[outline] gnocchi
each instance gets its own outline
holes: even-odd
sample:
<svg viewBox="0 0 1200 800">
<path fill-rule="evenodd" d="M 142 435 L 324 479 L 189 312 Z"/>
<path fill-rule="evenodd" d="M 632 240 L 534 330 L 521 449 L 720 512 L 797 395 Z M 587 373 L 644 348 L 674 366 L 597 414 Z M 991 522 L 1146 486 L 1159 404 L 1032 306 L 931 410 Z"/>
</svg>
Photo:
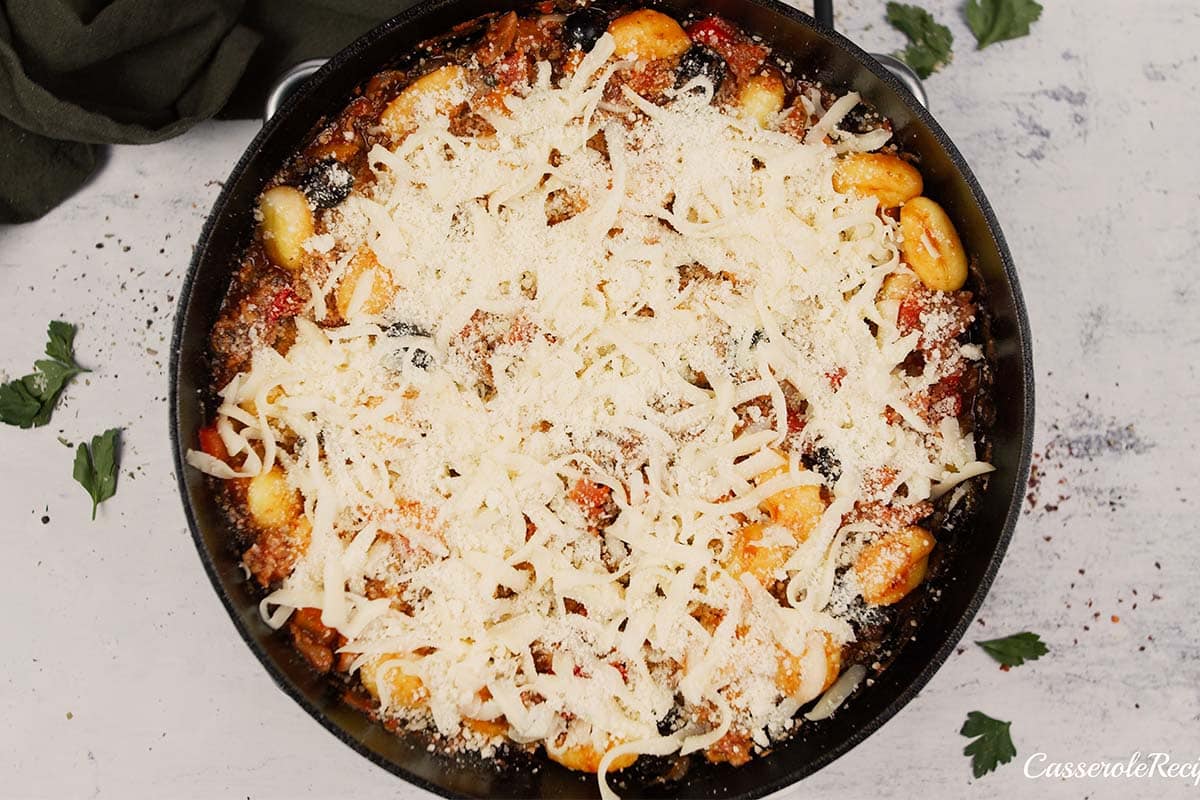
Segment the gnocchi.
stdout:
<svg viewBox="0 0 1200 800">
<path fill-rule="evenodd" d="M 900 226 L 903 238 L 901 249 L 904 259 L 927 288 L 937 291 L 955 291 L 962 288 L 967 279 L 968 265 L 966 254 L 955 226 L 941 206 L 927 197 L 917 197 L 906 203 L 901 209 Z"/>
<path fill-rule="evenodd" d="M 467 99 L 468 91 L 465 68 L 458 65 L 445 65 L 415 80 L 387 105 L 380 118 L 380 125 L 399 139 L 414 130 L 420 119 L 447 112 Z"/>
<path fill-rule="evenodd" d="M 815 631 L 808 635 L 804 652 L 798 656 L 780 648 L 777 657 L 776 685 L 782 693 L 801 702 L 807 702 L 815 698 L 833 685 L 841 671 L 842 657 L 841 649 L 827 632 Z"/>
<path fill-rule="evenodd" d="M 398 291 L 389 271 L 381 265 L 373 250 L 364 246 L 352 259 L 335 292 L 336 307 L 342 319 L 349 319 L 355 309 L 353 307 L 361 284 L 366 281 L 370 281 L 369 288 L 365 289 L 361 306 L 358 310 L 365 315 L 376 315 L 382 313 L 390 304 Z"/>
<path fill-rule="evenodd" d="M 248 480 L 246 490 L 246 507 L 251 520 L 262 529 L 281 531 L 289 529 L 297 523 L 301 515 L 302 507 L 299 493 L 287 484 L 283 471 L 278 465 Z"/>
<path fill-rule="evenodd" d="M 773 118 L 782 110 L 786 96 L 786 91 L 781 78 L 773 71 L 768 70 L 751 77 L 740 89 L 737 99 L 737 105 L 742 115 L 754 121 L 761 127 L 768 127 Z"/>
<path fill-rule="evenodd" d="M 380 682 L 385 680 L 389 700 L 393 706 L 410 709 L 421 708 L 427 696 L 427 692 L 420 677 L 407 671 L 396 662 L 404 657 L 395 654 L 382 656 L 364 663 L 359 669 L 359 675 L 362 685 L 376 700 L 380 700 L 382 695 Z"/>
<path fill-rule="evenodd" d="M 785 543 L 763 544 L 767 526 L 761 523 L 752 523 L 741 528 L 735 533 L 731 551 L 726 565 L 732 575 L 739 576 L 748 572 L 761 584 L 766 586 L 783 577 L 783 568 L 795 548 L 793 544 Z"/>
<path fill-rule="evenodd" d="M 590 773 L 597 773 L 600 763 L 607 751 L 601 751 L 591 743 L 578 744 L 567 747 L 559 747 L 546 742 L 546 753 L 550 759 L 572 770 Z M 608 767 L 609 772 L 621 770 L 633 765 L 639 757 L 635 752 L 616 757 Z"/>
<path fill-rule="evenodd" d="M 903 301 L 920 283 L 916 275 L 906 272 L 895 272 L 888 275 L 884 280 L 876 297 L 877 303 L 888 301 L 897 302 Z"/>
<path fill-rule="evenodd" d="M 935 545 L 935 540 L 927 530 L 918 526 L 909 526 L 886 534 L 863 549 L 854 563 L 853 569 L 858 580 L 864 601 L 871 605 L 890 605 L 899 601 L 920 584 L 926 575 L 929 556 Z"/>
<path fill-rule="evenodd" d="M 827 506 L 820 485 L 804 485 L 786 489 L 771 495 L 760 503 L 759 508 L 767 514 L 773 522 L 788 527 L 799 542 L 804 541 L 819 522 Z M 786 464 L 763 473 L 756 478 L 756 483 L 761 484 L 787 469 Z"/>
<path fill-rule="evenodd" d="M 302 265 L 305 253 L 304 244 L 315 232 L 314 216 L 307 197 L 299 189 L 289 186 L 278 186 L 263 192 L 258 205 L 261 218 L 260 231 L 264 249 L 269 259 L 275 264 L 294 272 L 299 270 Z"/>
<path fill-rule="evenodd" d="M 758 522 L 747 524 L 735 532 L 732 546 L 727 562 L 727 568 L 735 575 L 749 573 L 762 585 L 767 586 L 784 576 L 784 566 L 798 545 L 805 540 L 818 523 L 827 506 L 819 486 L 807 485 L 783 490 L 770 496 L 760 504 L 760 509 L 769 515 L 769 523 Z M 766 472 L 757 479 L 760 484 L 787 467 L 786 465 Z M 780 538 L 778 530 L 769 530 L 769 526 L 778 526 L 786 531 L 786 535 Z"/>
<path fill-rule="evenodd" d="M 842 193 L 850 193 L 877 198 L 881 208 L 888 209 L 898 207 L 921 195 L 923 188 L 923 179 L 919 171 L 910 163 L 894 155 L 883 153 L 850 153 L 840 159 L 835 167 L 833 182 L 835 190 Z"/>
<path fill-rule="evenodd" d="M 691 40 L 678 22 L 663 13 L 648 9 L 641 9 L 618 17 L 609 24 L 608 33 L 613 37 L 616 56 L 620 58 L 633 58 L 646 61 L 679 57 L 691 47 Z"/>
</svg>

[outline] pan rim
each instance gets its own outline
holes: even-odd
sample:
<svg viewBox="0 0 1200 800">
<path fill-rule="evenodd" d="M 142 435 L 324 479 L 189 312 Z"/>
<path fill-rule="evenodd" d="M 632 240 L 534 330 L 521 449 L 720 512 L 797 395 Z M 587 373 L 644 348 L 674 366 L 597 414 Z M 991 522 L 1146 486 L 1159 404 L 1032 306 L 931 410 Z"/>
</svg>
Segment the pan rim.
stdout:
<svg viewBox="0 0 1200 800">
<path fill-rule="evenodd" d="M 237 180 L 258 157 L 263 146 L 316 85 L 355 58 L 359 52 L 398 29 L 462 0 L 422 0 L 364 34 L 330 59 L 305 86 L 293 93 L 246 147 L 215 200 L 200 235 L 177 302 L 168 373 L 168 421 L 177 486 L 196 552 L 214 589 L 239 634 L 276 685 L 331 734 L 377 766 L 415 786 L 445 798 L 460 796 L 371 749 L 328 716 L 298 688 L 257 640 L 223 584 L 213 556 L 204 541 L 186 482 L 186 446 L 181 437 L 179 379 L 182 342 L 199 270 L 205 262 L 215 227 L 223 220 Z M 1030 328 L 1026 307 L 1013 260 L 998 221 L 974 173 L 944 130 L 898 79 L 852 41 L 803 12 L 775 0 L 737 0 L 742 4 L 764 8 L 816 33 L 847 54 L 897 95 L 910 113 L 926 126 L 957 170 L 985 222 L 1011 291 L 1023 387 L 1021 446 L 1014 467 L 1016 477 L 1028 474 L 1033 446 L 1035 392 Z M 763 797 L 798 782 L 835 761 L 877 731 L 911 701 L 927 685 L 959 643 L 990 590 L 1013 535 L 1019 517 L 1022 493 L 1013 492 L 994 548 L 979 581 L 959 615 L 958 620 L 918 672 L 890 702 L 834 745 L 775 779 L 762 782 L 738 796 L 747 800 Z"/>
</svg>

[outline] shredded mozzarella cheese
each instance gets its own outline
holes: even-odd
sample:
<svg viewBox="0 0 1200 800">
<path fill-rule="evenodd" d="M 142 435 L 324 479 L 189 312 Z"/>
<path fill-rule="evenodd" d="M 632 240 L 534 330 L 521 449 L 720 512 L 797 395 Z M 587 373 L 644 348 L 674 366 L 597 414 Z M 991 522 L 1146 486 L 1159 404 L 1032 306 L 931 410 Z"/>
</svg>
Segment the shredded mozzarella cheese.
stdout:
<svg viewBox="0 0 1200 800">
<path fill-rule="evenodd" d="M 825 674 L 824 636 L 837 648 L 853 638 L 849 606 L 834 580 L 853 537 L 841 517 L 868 496 L 871 471 L 887 464 L 914 504 L 982 472 L 971 436 L 954 423 L 931 431 L 909 401 L 925 385 L 898 367 L 916 341 L 874 305 L 882 279 L 899 267 L 897 224 L 877 214 L 875 201 L 834 192 L 831 179 L 838 152 L 884 144 L 840 134 L 837 123 L 859 100 L 853 93 L 838 100 L 803 142 L 709 106 L 713 88 L 702 78 L 661 107 L 624 88 L 625 112 L 605 111 L 602 91 L 618 65 L 607 34 L 571 76 L 554 86 L 548 70 L 488 117 L 494 136 L 455 136 L 442 116 L 430 115 L 395 150 L 374 147 L 375 184 L 328 214 L 329 235 L 312 240 L 330 266 L 286 356 L 264 346 L 222 393 L 218 427 L 231 463 L 191 452 L 188 463 L 219 478 L 252 477 L 278 464 L 303 499 L 312 538 L 291 575 L 263 603 L 263 617 L 278 628 L 293 608 L 313 607 L 348 640 L 342 650 L 376 666 L 383 714 L 455 737 L 466 719 L 504 717 L 512 740 L 594 748 L 606 797 L 605 773 L 621 755 L 706 749 L 735 727 L 762 742 L 789 729 L 798 706 L 820 693 Z M 799 445 L 818 442 L 840 458 L 833 503 L 781 566 L 788 603 L 730 567 L 737 531 L 777 492 L 822 481 L 796 464 Z M 397 289 L 383 313 L 366 314 L 372 281 L 359 281 L 342 328 L 321 327 L 326 301 L 361 246 L 369 246 Z M 581 480 L 609 489 L 615 519 L 601 530 L 572 492 Z M 421 681 L 424 701 L 408 708 L 382 676 L 397 663 Z M 780 658 L 804 664 L 801 695 L 779 689 Z M 808 402 L 803 432 L 789 430 L 786 383 Z M 679 693 L 685 700 L 683 728 L 669 737 L 658 734 Z M 832 713 L 861 675 L 842 678 L 816 715 Z M 761 423 L 739 431 L 740 412 L 754 400 Z M 414 324 L 432 336 L 388 335 L 397 320 Z M 564 199 L 573 214 L 551 224 L 547 209 Z M 759 474 L 790 461 L 792 468 L 758 483 Z M 530 650 L 549 655 L 552 667 L 535 663 Z M 418 348 L 431 360 L 422 369 L 412 357 Z M 888 422 L 889 406 L 908 424 Z M 587 143 L 602 138 L 607 157 Z"/>
</svg>

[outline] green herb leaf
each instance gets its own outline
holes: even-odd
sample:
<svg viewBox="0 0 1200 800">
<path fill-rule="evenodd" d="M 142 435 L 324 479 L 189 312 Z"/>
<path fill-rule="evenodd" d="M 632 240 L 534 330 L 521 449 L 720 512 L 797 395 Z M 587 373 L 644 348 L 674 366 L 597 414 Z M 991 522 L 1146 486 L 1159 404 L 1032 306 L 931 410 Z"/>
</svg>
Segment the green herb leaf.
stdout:
<svg viewBox="0 0 1200 800">
<path fill-rule="evenodd" d="M 75 326 L 59 321 L 51 321 L 48 330 L 48 340 L 44 351 L 51 358 L 35 361 L 35 372 L 0 386 L 0 422 L 25 428 L 47 424 L 60 394 L 68 381 L 77 374 L 88 371 L 74 361 L 73 342 L 76 330 Z"/>
<path fill-rule="evenodd" d="M 916 71 L 923 80 L 949 62 L 952 57 L 953 35 L 947 27 L 938 23 L 926 10 L 917 6 L 890 1 L 887 5 L 887 19 L 889 23 L 904 33 L 909 39 L 909 46 L 896 54 Z"/>
<path fill-rule="evenodd" d="M 1016 750 L 1011 738 L 1010 730 L 1011 722 L 1001 721 L 990 717 L 978 711 L 968 712 L 967 718 L 960 731 L 960 735 L 975 739 L 964 748 L 964 755 L 971 756 L 973 776 L 977 779 L 994 770 L 1000 765 L 1010 762 L 1016 756 Z"/>
<path fill-rule="evenodd" d="M 62 390 L 66 382 L 72 377 L 85 371 L 76 366 L 69 366 L 61 362 L 52 360 L 40 360 L 35 362 L 36 376 L 40 374 L 40 381 L 42 388 L 39 397 L 44 401 L 53 400 Z"/>
<path fill-rule="evenodd" d="M 41 401 L 29 391 L 23 381 L 17 380 L 0 385 L 0 421 L 23 428 L 32 427 L 34 418 L 40 413 Z"/>
<path fill-rule="evenodd" d="M 116 490 L 117 474 L 117 445 L 119 430 L 114 428 L 92 438 L 90 450 L 86 444 L 80 443 L 77 450 L 73 471 L 73 478 L 84 487 L 93 501 L 92 517 L 94 521 L 98 505 L 113 496 Z"/>
<path fill-rule="evenodd" d="M 968 0 L 965 10 L 966 20 L 977 41 L 977 49 L 982 49 L 992 44 L 1025 36 L 1030 33 L 1030 25 L 1040 17 L 1043 7 L 1034 0 Z"/>
<path fill-rule="evenodd" d="M 1006 667 L 1021 666 L 1026 660 L 1033 661 L 1048 653 L 1048 647 L 1042 642 L 1037 634 L 1029 632 L 1022 632 L 1013 635 L 996 639 L 975 642 L 980 647 L 1002 665 Z"/>
<path fill-rule="evenodd" d="M 57 320 L 49 323 L 48 330 L 48 340 L 45 350 L 46 355 L 69 366 L 78 367 L 74 360 L 73 343 L 76 332 L 76 326 Z"/>
</svg>

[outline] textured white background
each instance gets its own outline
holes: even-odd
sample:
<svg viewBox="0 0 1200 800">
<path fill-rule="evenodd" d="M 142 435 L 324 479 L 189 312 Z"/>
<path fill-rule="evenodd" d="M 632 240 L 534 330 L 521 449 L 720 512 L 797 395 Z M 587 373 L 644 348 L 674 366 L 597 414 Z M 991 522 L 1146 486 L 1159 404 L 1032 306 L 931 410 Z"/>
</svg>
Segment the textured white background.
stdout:
<svg viewBox="0 0 1200 800">
<path fill-rule="evenodd" d="M 1007 232 L 1032 316 L 1038 379 L 1037 469 L 1040 474 L 999 577 L 965 644 L 914 702 L 863 745 L 782 797 L 1011 797 L 1019 793 L 1059 798 L 1200 797 L 1200 790 L 1183 781 L 1029 781 L 1021 775 L 1024 757 L 1039 750 L 1058 761 L 1122 760 L 1137 752 L 1164 751 L 1185 762 L 1200 758 L 1200 647 L 1196 504 L 1200 503 L 1197 365 L 1199 336 L 1200 172 L 1194 146 L 1200 119 L 1200 12 L 1193 0 L 1051 0 L 1032 37 L 976 52 L 954 0 L 924 2 L 954 30 L 958 46 L 954 63 L 927 82 L 935 113 L 973 166 Z M 37 224 L 0 229 L 0 377 L 19 376 L 40 353 L 49 318 L 79 322 L 78 358 L 95 371 L 72 385 L 49 427 L 31 431 L 0 428 L 1 585 L 0 644 L 0 797 L 317 797 L 414 798 L 425 796 L 340 745 L 278 690 L 237 636 L 202 571 L 180 511 L 169 457 L 165 365 L 175 301 L 198 232 L 219 185 L 255 131 L 251 123 L 212 123 L 161 146 L 116 148 L 95 182 Z M 85 492 L 71 481 L 72 443 L 115 424 L 125 428 L 120 490 L 92 524 Z M 958 727 L 973 708 L 1012 721 L 1018 761 L 979 781 L 971 780 Z M 1041 632 L 1053 651 L 1038 662 L 1003 674 L 968 641 L 1025 629 Z M 892 50 L 901 38 L 883 22 L 883 1 L 839 0 L 839 26 L 870 50 Z"/>
</svg>

